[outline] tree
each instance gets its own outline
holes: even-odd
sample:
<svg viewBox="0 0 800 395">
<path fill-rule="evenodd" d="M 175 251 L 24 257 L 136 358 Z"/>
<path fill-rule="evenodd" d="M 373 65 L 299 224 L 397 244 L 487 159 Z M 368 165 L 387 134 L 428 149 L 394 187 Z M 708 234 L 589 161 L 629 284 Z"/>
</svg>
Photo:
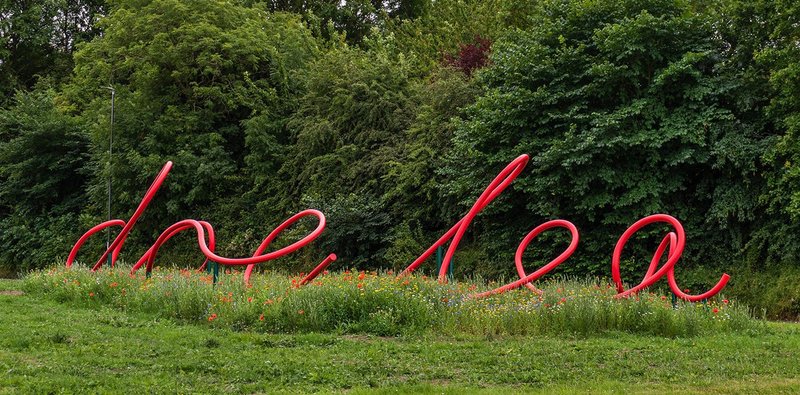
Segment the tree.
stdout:
<svg viewBox="0 0 800 395">
<path fill-rule="evenodd" d="M 344 34 L 348 43 L 353 44 L 360 44 L 373 28 L 380 28 L 385 22 L 393 20 L 408 20 L 424 15 L 430 6 L 430 0 L 351 0 L 347 1 L 331 0 L 316 0 L 308 1 L 286 0 L 275 0 L 267 2 L 270 12 L 290 12 L 303 15 L 307 22 L 314 27 L 314 31 L 326 39 L 331 38 L 332 33 Z M 328 27 L 332 28 L 331 32 Z"/>
<path fill-rule="evenodd" d="M 164 162 L 172 159 L 176 165 L 166 184 L 142 221 L 141 228 L 148 229 L 149 238 L 175 220 L 190 217 L 205 218 L 216 224 L 223 232 L 250 209 L 241 202 L 244 192 L 251 190 L 253 181 L 275 172 L 279 166 L 272 157 L 260 164 L 261 151 L 274 152 L 284 138 L 283 120 L 292 110 L 293 96 L 300 85 L 295 75 L 317 52 L 316 42 L 298 17 L 281 13 L 271 14 L 261 9 L 246 7 L 222 0 L 181 1 L 175 0 L 144 0 L 121 3 L 101 24 L 105 34 L 80 48 L 75 57 L 75 77 L 66 91 L 74 107 L 91 125 L 94 144 L 92 198 L 96 205 L 92 212 L 99 213 L 109 171 L 107 163 L 109 96 L 105 86 L 113 85 L 118 93 L 112 170 L 115 212 L 123 216 L 135 207 L 143 191 Z"/>
<path fill-rule="evenodd" d="M 98 15 L 105 12 L 105 0 L 81 0 L 77 1 L 57 0 L 1 0 L 0 7 L 0 93 L 4 99 L 13 97 L 15 89 L 32 89 L 39 77 L 48 77 L 57 83 L 69 75 L 72 67 L 72 52 L 77 44 L 89 40 L 98 33 L 94 23 Z"/>
<path fill-rule="evenodd" d="M 458 53 L 463 47 L 477 44 L 476 38 L 492 42 L 511 30 L 527 25 L 536 3 L 524 0 L 477 1 L 447 0 L 439 0 L 426 11 L 414 19 L 391 19 L 386 22 L 385 33 L 394 36 L 398 52 L 405 53 L 417 63 L 415 67 L 428 72 L 434 72 L 446 57 L 459 58 Z"/>
<path fill-rule="evenodd" d="M 734 1 L 721 8 L 718 19 L 722 35 L 728 45 L 727 59 L 724 69 L 729 78 L 742 86 L 735 98 L 736 106 L 742 110 L 736 117 L 747 120 L 757 129 L 762 140 L 770 146 L 764 153 L 763 177 L 767 184 L 760 201 L 765 207 L 752 225 L 753 234 L 748 243 L 747 264 L 751 267 L 779 264 L 795 264 L 800 256 L 800 244 L 797 240 L 798 227 L 796 219 L 800 217 L 800 168 L 796 165 L 800 159 L 800 144 L 797 136 L 800 129 L 800 64 L 798 5 L 790 1 L 762 1 L 740 2 Z"/>
<path fill-rule="evenodd" d="M 312 65 L 306 80 L 306 95 L 301 99 L 298 111 L 291 118 L 289 124 L 294 136 L 292 148 L 282 172 L 290 182 L 287 192 L 281 200 L 285 202 L 313 201 L 328 209 L 329 221 L 333 234 L 375 233 L 375 238 L 353 247 L 352 237 L 338 239 L 335 251 L 354 251 L 354 255 L 342 257 L 358 264 L 381 261 L 389 238 L 382 236 L 391 225 L 382 197 L 387 187 L 383 181 L 405 140 L 404 133 L 412 116 L 412 104 L 410 100 L 410 62 L 393 51 L 391 38 L 375 37 L 368 45 L 368 50 L 357 49 L 345 45 L 331 50 Z M 346 218 L 371 216 L 370 226 Z"/>
<path fill-rule="evenodd" d="M 83 132 L 80 120 L 67 114 L 60 108 L 55 90 L 42 81 L 33 92 L 17 92 L 10 107 L 0 110 L 0 206 L 0 266 L 16 271 L 40 268 L 54 263 L 57 258 L 65 256 L 71 244 L 79 235 L 79 215 L 82 209 L 87 177 L 83 172 L 83 166 L 89 151 L 89 137 Z"/>
<path fill-rule="evenodd" d="M 741 250 L 743 240 L 734 237 L 743 223 L 754 219 L 759 192 L 758 162 L 767 146 L 753 130 L 737 120 L 728 103 L 728 89 L 715 72 L 722 49 L 707 14 L 687 3 L 662 0 L 634 1 L 620 0 L 607 2 L 545 1 L 528 29 L 514 32 L 493 44 L 492 66 L 479 76 L 489 89 L 468 111 L 468 120 L 455 132 L 456 149 L 447 170 L 464 176 L 449 183 L 450 194 L 475 196 L 496 170 L 522 152 L 533 156 L 526 172 L 496 204 L 491 216 L 483 239 L 497 255 L 510 260 L 511 240 L 519 240 L 526 231 L 547 218 L 559 217 L 574 221 L 584 234 L 606 235 L 582 240 L 582 254 L 566 270 L 598 273 L 605 269 L 616 238 L 635 220 L 656 212 L 666 212 L 682 219 L 689 234 L 691 256 L 720 263 L 721 257 Z M 504 245 L 490 246 L 497 239 Z"/>
</svg>

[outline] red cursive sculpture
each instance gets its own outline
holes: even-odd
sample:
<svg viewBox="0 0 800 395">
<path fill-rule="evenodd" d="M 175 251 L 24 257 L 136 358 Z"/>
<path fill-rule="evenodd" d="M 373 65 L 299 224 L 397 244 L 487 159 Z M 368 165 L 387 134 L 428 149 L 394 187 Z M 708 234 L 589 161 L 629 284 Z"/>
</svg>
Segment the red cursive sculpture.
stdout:
<svg viewBox="0 0 800 395">
<path fill-rule="evenodd" d="M 198 246 L 206 258 L 201 268 L 205 267 L 209 260 L 224 265 L 248 265 L 244 276 L 245 282 L 249 282 L 254 265 L 287 255 L 305 246 L 313 241 L 321 234 L 325 227 L 325 217 L 319 210 L 308 209 L 296 214 L 272 231 L 258 248 L 253 256 L 249 258 L 228 258 L 214 254 L 215 239 L 212 225 L 207 222 L 188 219 L 177 222 L 166 229 L 131 269 L 131 273 L 135 272 L 146 263 L 147 274 L 151 272 L 158 250 L 165 242 L 178 233 L 187 230 L 193 229 L 197 232 Z M 172 167 L 172 162 L 167 162 L 149 188 L 132 216 L 127 222 L 118 219 L 107 221 L 93 227 L 83 235 L 79 239 L 73 247 L 66 262 L 66 267 L 71 267 L 81 247 L 90 236 L 110 226 L 121 226 L 124 227 L 93 267 L 93 271 L 101 267 L 110 252 L 112 256 L 112 266 L 116 261 L 127 237 L 135 223 L 144 211 L 166 178 Z M 290 245 L 269 253 L 263 253 L 279 233 L 305 216 L 314 216 L 318 218 L 318 226 L 308 235 Z M 336 254 L 331 254 L 304 279 L 303 284 L 307 283 L 315 277 L 336 258 Z M 205 236 L 208 232 L 208 243 Z"/>
<path fill-rule="evenodd" d="M 471 297 L 480 298 L 507 291 L 524 285 L 535 292 L 539 292 L 530 282 L 536 280 L 568 259 L 576 249 L 579 240 L 577 228 L 570 221 L 560 220 L 554 220 L 542 224 L 529 233 L 518 247 L 515 259 L 517 270 L 521 279 L 492 290 L 471 295 Z M 468 227 L 476 215 L 505 190 L 522 171 L 529 160 L 529 155 L 522 154 L 510 163 L 497 175 L 472 206 L 469 212 L 400 274 L 404 275 L 410 273 L 425 261 L 439 247 L 451 240 L 450 244 L 441 265 L 438 276 L 440 282 L 446 282 L 446 273 L 456 249 Z M 521 261 L 523 253 L 529 243 L 542 232 L 553 227 L 563 227 L 569 229 L 572 236 L 572 240 L 568 248 L 554 260 L 530 275 L 526 275 Z"/>
<path fill-rule="evenodd" d="M 729 277 L 726 273 L 712 289 L 699 295 L 692 295 L 682 292 L 675 279 L 674 268 L 685 248 L 685 233 L 679 221 L 673 217 L 663 214 L 655 214 L 639 220 L 626 230 L 616 244 L 612 257 L 612 277 L 618 291 L 617 298 L 627 297 L 647 288 L 666 275 L 672 293 L 683 299 L 694 302 L 710 298 L 720 292 L 727 284 Z M 314 241 L 323 231 L 326 223 L 324 214 L 318 210 L 308 209 L 295 214 L 275 228 L 262 242 L 250 258 L 228 258 L 215 254 L 215 237 L 211 223 L 190 219 L 182 220 L 168 227 L 142 256 L 131 269 L 132 274 L 145 265 L 147 273 L 151 272 L 157 252 L 163 244 L 175 235 L 183 231 L 195 229 L 198 245 L 206 259 L 200 269 L 204 268 L 209 260 L 224 265 L 247 265 L 243 278 L 248 284 L 255 265 L 290 254 Z M 537 293 L 541 293 L 532 283 L 567 260 L 577 248 L 579 237 L 578 229 L 569 221 L 558 219 L 539 225 L 526 235 L 516 250 L 515 265 L 520 279 L 494 289 L 470 295 L 471 298 L 482 298 L 524 286 Z M 439 247 L 451 241 L 438 274 L 438 281 L 446 283 L 446 275 L 454 254 L 467 229 L 477 214 L 503 192 L 523 170 L 530 158 L 524 153 L 508 164 L 491 182 L 478 198 L 465 216 L 460 220 L 407 267 L 399 276 L 409 274 L 421 265 Z M 657 222 L 669 223 L 676 230 L 667 234 L 660 244 L 641 283 L 627 290 L 623 286 L 620 273 L 620 256 L 625 245 L 633 234 L 645 226 Z M 115 263 L 127 237 L 136 222 L 145 210 L 166 178 L 172 166 L 172 162 L 167 162 L 163 167 L 129 220 L 125 221 L 117 219 L 104 222 L 93 227 L 79 238 L 71 250 L 66 262 L 66 267 L 71 267 L 79 250 L 88 238 L 99 231 L 112 226 L 122 226 L 121 230 L 91 270 L 99 269 L 110 253 L 111 265 Z M 558 257 L 530 274 L 526 274 L 522 261 L 523 253 L 533 239 L 546 230 L 559 227 L 567 229 L 571 235 L 570 245 Z M 308 216 L 317 217 L 318 226 L 302 239 L 273 252 L 264 253 L 279 234 L 302 218 Z M 330 254 L 306 276 L 300 281 L 299 285 L 307 284 L 321 273 L 329 264 L 337 259 L 336 254 Z M 668 248 L 667 262 L 659 269 L 658 263 Z"/>
<path fill-rule="evenodd" d="M 699 295 L 692 295 L 682 292 L 675 279 L 674 270 L 675 265 L 682 255 L 685 245 L 685 235 L 683 227 L 678 220 L 671 216 L 663 214 L 655 214 L 641 219 L 636 222 L 624 232 L 616 244 L 612 257 L 612 278 L 617 287 L 617 298 L 627 297 L 649 287 L 666 275 L 670 288 L 675 295 L 682 299 L 694 302 L 707 299 L 719 293 L 726 285 L 730 277 L 728 274 L 724 274 L 715 286 L 710 290 Z M 641 283 L 628 290 L 624 289 L 620 273 L 620 257 L 623 249 L 632 235 L 645 226 L 657 222 L 669 223 L 674 229 L 676 233 L 672 232 L 668 233 L 662 241 L 654 254 L 647 272 Z M 667 261 L 659 270 L 655 270 L 668 246 L 670 251 L 667 257 Z"/>
</svg>

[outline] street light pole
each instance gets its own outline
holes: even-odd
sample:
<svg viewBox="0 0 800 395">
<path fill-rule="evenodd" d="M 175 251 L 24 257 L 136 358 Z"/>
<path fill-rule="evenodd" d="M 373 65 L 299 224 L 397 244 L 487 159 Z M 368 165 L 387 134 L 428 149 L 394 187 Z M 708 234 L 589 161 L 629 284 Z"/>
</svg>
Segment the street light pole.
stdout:
<svg viewBox="0 0 800 395">
<path fill-rule="evenodd" d="M 105 88 L 111 90 L 111 111 L 110 126 L 109 145 L 108 168 L 107 197 L 107 220 L 109 221 L 112 219 L 111 214 L 111 204 L 112 182 L 112 158 L 113 136 L 115 101 L 115 89 L 110 85 Z M 106 248 L 108 249 L 111 244 L 111 239 L 110 226 L 107 230 L 107 241 Z M 113 252 L 108 255 L 108 263 L 109 267 L 113 267 Z"/>
</svg>

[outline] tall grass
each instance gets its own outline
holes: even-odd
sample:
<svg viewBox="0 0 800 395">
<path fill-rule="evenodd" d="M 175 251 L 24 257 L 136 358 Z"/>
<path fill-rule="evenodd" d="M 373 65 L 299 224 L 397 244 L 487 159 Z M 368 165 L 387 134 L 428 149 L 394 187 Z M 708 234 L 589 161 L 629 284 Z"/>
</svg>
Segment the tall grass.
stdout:
<svg viewBox="0 0 800 395">
<path fill-rule="evenodd" d="M 188 322 L 201 322 L 208 325 L 277 333 L 310 332 L 365 333 L 384 336 L 418 333 L 509 335 L 567 334 L 584 336 L 619 331 L 674 337 L 716 332 L 758 330 L 763 324 L 752 318 L 747 308 L 725 300 L 696 304 L 679 301 L 674 306 L 669 296 L 653 293 L 644 293 L 632 298 L 619 300 L 611 298 L 615 293 L 611 286 L 598 280 L 552 280 L 536 283 L 544 292 L 538 295 L 524 288 L 478 300 L 469 298 L 470 294 L 497 286 L 479 279 L 439 284 L 435 279 L 415 275 L 399 278 L 390 272 L 344 272 L 327 273 L 306 286 L 298 287 L 299 277 L 270 272 L 254 275 L 251 286 L 244 285 L 241 273 L 236 271 L 221 275 L 218 283 L 214 285 L 210 275 L 187 270 L 156 269 L 151 278 L 128 274 L 129 267 L 119 266 L 94 273 L 84 268 L 54 268 L 30 273 L 23 280 L 25 292 L 45 296 L 61 302 L 87 306 L 109 305 L 120 309 Z"/>
</svg>

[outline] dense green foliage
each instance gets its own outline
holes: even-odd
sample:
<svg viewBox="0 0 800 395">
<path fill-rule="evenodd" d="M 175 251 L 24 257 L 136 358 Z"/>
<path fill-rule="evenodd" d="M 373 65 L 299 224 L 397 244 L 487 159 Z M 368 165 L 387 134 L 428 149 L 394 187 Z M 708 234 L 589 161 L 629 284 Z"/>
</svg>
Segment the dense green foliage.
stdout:
<svg viewBox="0 0 800 395">
<path fill-rule="evenodd" d="M 525 233 L 543 220 L 559 217 L 573 221 L 582 232 L 580 249 L 560 270 L 573 274 L 606 275 L 612 246 L 625 227 L 644 215 L 662 211 L 682 219 L 688 234 L 687 253 L 678 267 L 711 267 L 711 273 L 793 269 L 800 258 L 800 109 L 800 11 L 795 1 L 569 0 L 291 2 L 139 0 L 67 2 L 3 2 L 0 30 L 0 89 L 6 94 L 0 112 L 0 265 L 13 272 L 42 266 L 66 255 L 69 242 L 105 216 L 106 181 L 111 175 L 113 216 L 126 219 L 162 163 L 173 159 L 175 169 L 131 237 L 123 259 L 132 260 L 168 225 L 183 218 L 207 219 L 218 228 L 220 253 L 248 256 L 271 228 L 296 211 L 310 206 L 324 210 L 330 223 L 319 243 L 281 264 L 303 269 L 328 252 L 337 252 L 341 264 L 362 268 L 403 268 L 461 216 L 504 163 L 525 152 L 533 159 L 519 179 L 473 223 L 456 257 L 455 274 L 512 275 L 511 254 Z M 633 281 L 664 230 L 654 228 L 626 251 L 625 276 Z M 562 234 L 547 234 L 530 248 L 530 267 L 564 248 Z M 198 256 L 186 238 L 165 250 L 178 264 Z M 115 89 L 114 155 L 108 156 L 111 98 L 108 86 Z M 299 237 L 304 224 L 285 238 Z"/>
<path fill-rule="evenodd" d="M 743 248 L 740 223 L 754 220 L 758 196 L 757 162 L 765 149 L 763 138 L 735 115 L 736 109 L 725 102 L 729 91 L 739 89 L 716 70 L 721 43 L 714 38 L 712 19 L 706 14 L 686 14 L 687 8 L 677 3 L 657 1 L 549 4 L 547 17 L 537 17 L 531 29 L 514 32 L 495 45 L 494 65 L 480 77 L 488 90 L 469 108 L 469 116 L 454 137 L 452 173 L 487 174 L 521 153 L 533 153 L 530 175 L 516 184 L 515 195 L 488 220 L 487 238 L 497 239 L 497 233 L 523 234 L 531 225 L 531 218 L 561 217 L 573 220 L 586 235 L 580 265 L 571 264 L 569 270 L 598 272 L 606 266 L 605 260 L 596 259 L 613 250 L 615 239 L 595 237 L 606 234 L 619 235 L 635 219 L 664 210 L 682 219 L 690 234 L 689 248 L 695 259 L 727 259 Z M 449 182 L 460 195 L 476 195 L 481 185 L 473 179 L 452 177 Z M 502 244 L 496 253 L 508 257 L 513 250 Z"/>
<path fill-rule="evenodd" d="M 79 43 L 88 41 L 100 32 L 95 26 L 95 20 L 105 12 L 105 0 L 1 0 L 0 5 L 0 103 L 6 103 L 9 98 L 13 98 L 14 89 L 31 89 L 40 77 L 45 76 L 57 80 L 66 79 L 72 70 L 72 52 Z"/>
<path fill-rule="evenodd" d="M 3 182 L 0 186 L 0 258 L 6 262 L 17 262 L 15 270 L 28 270 L 38 266 L 37 262 L 65 254 L 74 242 L 74 232 L 64 232 L 79 223 L 79 216 L 85 204 L 85 196 L 88 179 L 83 173 L 83 167 L 89 158 L 89 140 L 82 130 L 80 120 L 63 112 L 56 103 L 55 92 L 41 84 L 34 92 L 18 92 L 9 108 L 0 110 L 0 138 L 3 142 L 0 146 L 0 176 Z"/>
</svg>

